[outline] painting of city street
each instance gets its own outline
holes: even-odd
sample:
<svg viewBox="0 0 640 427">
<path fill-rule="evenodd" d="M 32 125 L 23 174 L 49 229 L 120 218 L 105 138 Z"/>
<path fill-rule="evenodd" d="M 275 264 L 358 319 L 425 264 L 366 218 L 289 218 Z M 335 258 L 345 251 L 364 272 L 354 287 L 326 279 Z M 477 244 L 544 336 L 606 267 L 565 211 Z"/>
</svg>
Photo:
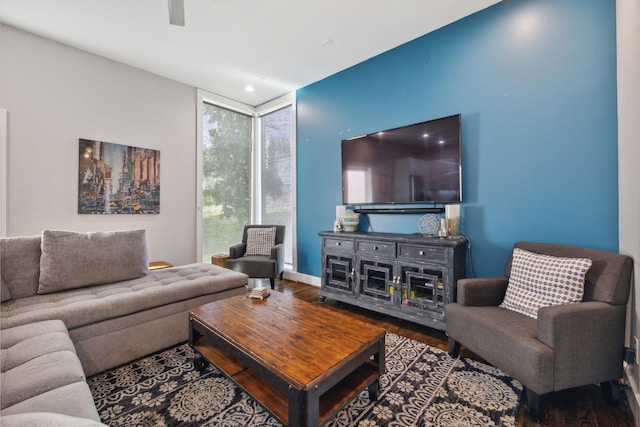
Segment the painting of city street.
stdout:
<svg viewBox="0 0 640 427">
<path fill-rule="evenodd" d="M 160 151 L 93 140 L 79 139 L 79 169 L 78 214 L 160 214 Z"/>
</svg>

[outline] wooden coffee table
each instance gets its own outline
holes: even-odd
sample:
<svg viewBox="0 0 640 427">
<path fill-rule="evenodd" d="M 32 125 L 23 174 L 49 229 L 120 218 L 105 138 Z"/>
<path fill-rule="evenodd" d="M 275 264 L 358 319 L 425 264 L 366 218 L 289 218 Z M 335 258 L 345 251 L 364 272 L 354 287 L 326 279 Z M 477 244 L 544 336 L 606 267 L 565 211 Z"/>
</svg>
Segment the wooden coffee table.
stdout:
<svg viewBox="0 0 640 427">
<path fill-rule="evenodd" d="M 252 396 L 283 423 L 290 426 L 315 426 L 323 424 L 352 398 L 368 386 L 370 398 L 377 401 L 379 376 L 384 372 L 385 329 L 272 290 L 270 297 L 263 300 L 252 299 L 242 295 L 200 306 L 189 311 L 190 343 L 195 351 L 194 365 L 200 369 L 210 362 Z"/>
</svg>

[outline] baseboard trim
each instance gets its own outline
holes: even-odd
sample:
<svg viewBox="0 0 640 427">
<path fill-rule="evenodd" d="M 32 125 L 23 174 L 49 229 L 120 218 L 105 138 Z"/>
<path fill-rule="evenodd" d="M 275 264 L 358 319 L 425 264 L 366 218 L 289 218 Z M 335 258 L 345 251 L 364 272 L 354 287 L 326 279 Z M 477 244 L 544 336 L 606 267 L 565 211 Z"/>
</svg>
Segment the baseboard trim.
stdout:
<svg viewBox="0 0 640 427">
<path fill-rule="evenodd" d="M 632 364 L 628 364 L 625 368 L 625 380 L 629 387 L 626 391 L 628 402 L 634 417 L 636 425 L 640 425 L 640 374 L 638 365 Z"/>
<path fill-rule="evenodd" d="M 283 277 L 288 280 L 294 281 L 311 285 L 319 287 L 321 286 L 321 279 L 318 277 L 291 271 L 284 271 Z"/>
</svg>

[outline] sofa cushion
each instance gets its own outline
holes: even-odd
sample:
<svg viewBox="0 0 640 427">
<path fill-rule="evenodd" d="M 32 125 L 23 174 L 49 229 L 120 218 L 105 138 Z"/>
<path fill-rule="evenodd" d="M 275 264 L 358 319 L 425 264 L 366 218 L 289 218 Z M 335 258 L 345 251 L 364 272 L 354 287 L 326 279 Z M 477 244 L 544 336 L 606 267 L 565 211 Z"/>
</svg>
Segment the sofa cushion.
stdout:
<svg viewBox="0 0 640 427">
<path fill-rule="evenodd" d="M 20 298 L 36 294 L 38 287 L 41 251 L 41 236 L 27 236 L 25 237 L 18 237 L 4 238 L 0 239 L 0 253 L 2 261 L 0 264 L 1 275 L 13 299 Z"/>
<path fill-rule="evenodd" d="M 247 246 L 245 256 L 266 255 L 271 255 L 271 250 L 275 243 L 275 239 L 276 227 L 258 227 L 256 228 L 247 228 L 247 240 L 246 244 Z"/>
<path fill-rule="evenodd" d="M 49 321 L 5 329 L 0 332 L 2 352 L 0 379 L 2 394 L 1 405 L 3 409 L 46 392 L 72 383 L 85 381 L 84 371 L 76 354 L 75 348 L 65 328 L 61 321 Z"/>
<path fill-rule="evenodd" d="M 585 275 L 593 263 L 589 258 L 578 258 L 558 257 L 533 253 L 519 248 L 514 248 L 510 276 L 504 300 L 499 306 L 537 319 L 539 308 L 549 306 L 582 302 L 584 291 Z"/>
<path fill-rule="evenodd" d="M 91 285 L 109 283 L 141 277 L 148 273 L 148 261 L 145 234 L 145 230 L 135 230 L 125 231 L 80 233 L 67 231 L 44 230 L 42 237 L 42 255 L 40 261 L 40 276 L 38 290 L 38 294 L 44 294 Z"/>
<path fill-rule="evenodd" d="M 242 288 L 247 284 L 247 275 L 203 262 L 176 267 L 157 270 L 137 279 L 74 289 L 42 295 L 35 295 L 27 298 L 15 299 L 2 304 L 2 324 L 4 328 L 52 319 L 61 319 L 69 330 L 82 326 L 135 313 L 169 304 L 231 289 Z"/>
<path fill-rule="evenodd" d="M 2 418 L 0 424 L 4 427 L 5 416 L 27 413 L 42 412 L 63 414 L 69 416 L 78 417 L 90 420 L 101 421 L 94 402 L 92 394 L 88 384 L 84 381 L 79 381 L 56 388 L 34 396 L 2 410 Z M 30 424 L 39 426 L 41 424 Z"/>
</svg>

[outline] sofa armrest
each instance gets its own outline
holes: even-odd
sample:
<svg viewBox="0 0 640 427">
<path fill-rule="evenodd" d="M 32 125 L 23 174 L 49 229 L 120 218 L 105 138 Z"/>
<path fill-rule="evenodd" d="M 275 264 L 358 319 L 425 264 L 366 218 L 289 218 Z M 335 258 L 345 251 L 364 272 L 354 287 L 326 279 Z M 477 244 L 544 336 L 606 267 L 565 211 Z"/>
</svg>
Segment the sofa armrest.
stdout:
<svg viewBox="0 0 640 427">
<path fill-rule="evenodd" d="M 276 274 L 280 274 L 284 269 L 284 260 L 285 256 L 284 249 L 284 245 L 283 243 L 277 244 L 271 248 L 271 254 L 270 258 L 277 261 L 277 269 Z"/>
<path fill-rule="evenodd" d="M 585 384 L 579 375 L 588 374 L 587 382 L 600 382 L 618 378 L 622 375 L 626 305 L 613 305 L 597 301 L 586 302 L 539 308 L 538 317 L 538 339 L 553 349 L 554 353 L 555 387 L 559 389 Z"/>
<path fill-rule="evenodd" d="M 503 302 L 508 283 L 508 277 L 495 277 L 493 278 L 470 278 L 457 280 L 457 303 L 466 306 L 496 306 Z"/>
<path fill-rule="evenodd" d="M 245 256 L 244 255 L 246 251 L 246 243 L 239 243 L 230 247 L 229 252 L 229 258 L 232 259 L 241 258 L 239 257 Z"/>
</svg>

